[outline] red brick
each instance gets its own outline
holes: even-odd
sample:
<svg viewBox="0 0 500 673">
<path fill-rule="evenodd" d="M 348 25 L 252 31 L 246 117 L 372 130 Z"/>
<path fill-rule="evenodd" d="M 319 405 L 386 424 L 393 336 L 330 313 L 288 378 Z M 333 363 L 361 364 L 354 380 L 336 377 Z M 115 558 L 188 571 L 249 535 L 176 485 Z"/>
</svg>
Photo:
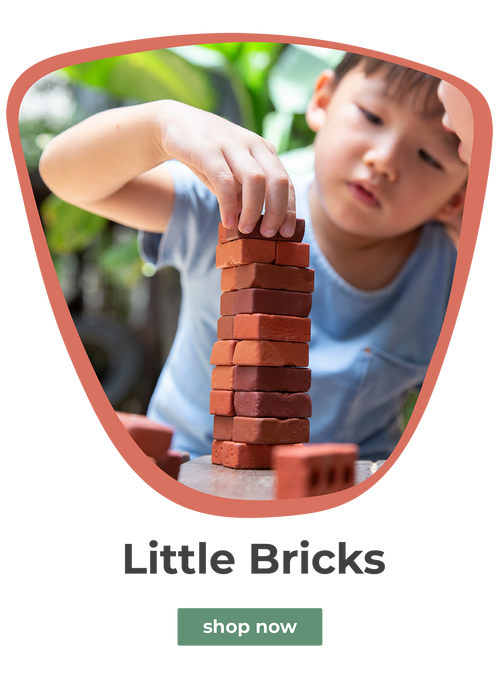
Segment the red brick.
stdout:
<svg viewBox="0 0 500 673">
<path fill-rule="evenodd" d="M 234 308 L 234 299 L 237 291 L 229 291 L 221 294 L 220 299 L 220 313 L 222 317 L 229 316 L 234 316 L 235 313 Z"/>
<path fill-rule="evenodd" d="M 261 366 L 284 366 L 307 367 L 309 356 L 309 347 L 307 343 L 285 342 L 257 340 L 244 340 L 236 342 L 233 358 L 233 364 L 238 365 Z"/>
<path fill-rule="evenodd" d="M 213 433 L 213 438 L 216 440 L 233 440 L 233 416 L 214 416 Z"/>
<path fill-rule="evenodd" d="M 213 346 L 211 355 L 210 364 L 215 365 L 232 365 L 235 348 L 237 341 L 233 340 L 225 340 L 221 341 L 216 341 Z"/>
<path fill-rule="evenodd" d="M 163 425 L 155 422 L 143 415 L 121 412 L 117 412 L 117 416 L 129 434 L 136 443 L 147 456 L 156 458 L 157 460 L 163 458 L 169 449 L 174 431 L 172 427 Z"/>
<path fill-rule="evenodd" d="M 221 315 L 233 315 L 241 313 L 262 313 L 276 315 L 285 315 L 303 317 L 308 317 L 312 304 L 312 293 L 294 292 L 256 288 L 238 290 L 234 292 L 226 292 L 221 295 L 220 310 Z"/>
<path fill-rule="evenodd" d="M 160 469 L 171 477 L 177 480 L 181 463 L 183 462 L 181 454 L 175 451 L 169 450 L 163 457 L 156 460 L 156 464 Z"/>
<path fill-rule="evenodd" d="M 221 292 L 236 291 L 236 273 L 240 266 L 234 266 L 221 269 Z"/>
<path fill-rule="evenodd" d="M 233 339 L 233 330 L 234 316 L 223 316 L 218 319 L 217 326 L 217 340 L 229 340 Z"/>
<path fill-rule="evenodd" d="M 239 239 L 226 243 L 220 244 L 216 246 L 216 267 L 220 269 L 256 262 L 269 263 L 273 262 L 275 257 L 275 249 L 276 245 L 275 241 L 269 240 L 245 239 Z"/>
<path fill-rule="evenodd" d="M 272 459 L 272 466 L 276 473 L 276 495 L 277 499 L 292 498 L 301 498 L 322 495 L 343 490 L 354 485 L 354 470 L 359 448 L 353 444 L 326 444 L 311 444 L 303 446 L 278 446 L 273 450 Z"/>
<path fill-rule="evenodd" d="M 214 390 L 233 390 L 234 374 L 235 366 L 217 366 L 212 370 L 211 381 L 211 388 Z"/>
<path fill-rule="evenodd" d="M 236 270 L 234 284 L 236 289 L 253 288 L 259 288 L 311 293 L 314 289 L 314 269 L 304 268 L 296 266 L 287 266 L 272 264 L 253 263 L 234 267 Z"/>
<path fill-rule="evenodd" d="M 311 386 L 311 370 L 307 368 L 285 367 L 257 366 L 242 366 L 238 365 L 233 368 L 232 375 L 232 388 L 235 390 L 293 392 L 307 392 Z"/>
<path fill-rule="evenodd" d="M 301 267 L 309 267 L 310 251 L 309 244 L 305 243 L 296 243 L 285 241 L 275 243 L 276 245 L 275 264 L 281 265 Z"/>
<path fill-rule="evenodd" d="M 212 447 L 211 460 L 212 464 L 222 465 L 223 455 L 223 446 L 224 442 L 220 440 L 214 440 L 212 443 Z"/>
<path fill-rule="evenodd" d="M 277 341 L 309 342 L 311 335 L 311 319 L 293 316 L 280 316 L 268 314 L 254 313 L 252 314 L 238 314 L 234 316 L 232 334 L 235 340 L 255 339 Z"/>
<path fill-rule="evenodd" d="M 233 419 L 233 435 L 232 440 L 238 442 L 243 442 L 251 444 L 287 444 L 304 443 L 309 441 L 309 420 L 300 418 L 276 419 L 278 418 L 256 418 L 236 416 Z"/>
<path fill-rule="evenodd" d="M 172 427 L 159 424 L 155 422 L 143 415 L 121 412 L 117 412 L 117 416 L 122 423 L 129 434 L 143 452 L 163 471 L 174 479 L 178 478 L 179 469 L 182 461 L 182 457 L 180 453 L 170 450 L 170 446 L 174 430 Z"/>
<path fill-rule="evenodd" d="M 271 465 L 271 455 L 274 445 L 267 444 L 262 445 L 239 442 L 223 441 L 221 449 L 221 464 L 226 467 L 236 469 L 270 469 Z"/>
<path fill-rule="evenodd" d="M 237 225 L 229 229 L 223 226 L 221 222 L 219 225 L 219 243 L 221 243 L 237 239 L 260 239 L 278 241 L 295 241 L 300 242 L 303 238 L 305 227 L 305 221 L 302 219 L 297 219 L 294 234 L 290 237 L 284 237 L 278 233 L 274 236 L 270 238 L 264 236 L 260 231 L 260 226 L 263 218 L 261 216 L 257 222 L 252 232 L 246 234 L 239 231 Z"/>
<path fill-rule="evenodd" d="M 238 391 L 234 393 L 234 406 L 235 414 L 239 416 L 254 417 L 263 418 L 263 417 L 286 418 L 309 418 L 312 414 L 312 407 L 310 395 L 306 393 L 292 393 L 251 391 Z"/>
<path fill-rule="evenodd" d="M 209 413 L 218 416 L 235 416 L 234 399 L 234 395 L 233 391 L 225 390 L 211 390 L 210 395 Z"/>
</svg>

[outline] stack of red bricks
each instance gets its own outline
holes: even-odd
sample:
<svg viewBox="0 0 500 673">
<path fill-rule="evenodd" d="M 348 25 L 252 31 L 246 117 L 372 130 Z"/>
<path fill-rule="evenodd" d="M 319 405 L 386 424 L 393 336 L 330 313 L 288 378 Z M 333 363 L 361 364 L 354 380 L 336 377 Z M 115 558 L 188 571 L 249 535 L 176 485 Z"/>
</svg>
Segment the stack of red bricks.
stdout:
<svg viewBox="0 0 500 673">
<path fill-rule="evenodd" d="M 309 317 L 314 285 L 314 271 L 309 268 L 309 245 L 302 242 L 305 220 L 297 220 L 294 237 L 286 239 L 279 234 L 270 239 L 260 234 L 260 220 L 250 234 L 242 234 L 237 228 L 227 229 L 220 224 L 215 266 L 221 269 L 221 314 L 217 327 L 217 340 L 212 349 L 211 364 L 215 365 L 212 375 L 210 402 L 210 413 L 214 415 L 212 463 L 238 469 L 266 469 L 271 467 L 271 453 L 275 444 L 306 444 L 309 440 L 309 418 L 312 412 L 310 395 L 311 372 L 308 366 L 311 325 Z"/>
</svg>

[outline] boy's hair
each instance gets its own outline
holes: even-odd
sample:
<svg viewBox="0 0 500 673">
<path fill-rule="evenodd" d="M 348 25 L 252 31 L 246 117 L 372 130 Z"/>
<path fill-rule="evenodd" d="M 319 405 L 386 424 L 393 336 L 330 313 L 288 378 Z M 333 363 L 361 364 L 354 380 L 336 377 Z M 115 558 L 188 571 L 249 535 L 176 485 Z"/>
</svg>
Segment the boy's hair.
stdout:
<svg viewBox="0 0 500 673">
<path fill-rule="evenodd" d="M 379 72 L 383 74 L 387 88 L 387 94 L 400 102 L 410 95 L 414 98 L 412 104 L 422 115 L 434 117 L 443 114 L 443 108 L 437 96 L 437 89 L 441 80 L 431 75 L 397 64 L 366 56 L 347 52 L 335 69 L 336 81 L 337 83 L 349 72 L 359 66 L 367 77 Z"/>
</svg>

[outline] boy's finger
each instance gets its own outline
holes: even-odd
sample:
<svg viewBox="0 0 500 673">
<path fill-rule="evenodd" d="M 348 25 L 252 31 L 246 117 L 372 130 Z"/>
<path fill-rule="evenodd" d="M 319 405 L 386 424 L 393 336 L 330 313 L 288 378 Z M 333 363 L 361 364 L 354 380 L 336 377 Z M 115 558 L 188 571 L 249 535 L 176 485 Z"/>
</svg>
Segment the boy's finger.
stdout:
<svg viewBox="0 0 500 673">
<path fill-rule="evenodd" d="M 242 186 L 242 208 L 239 220 L 238 229 L 244 233 L 250 233 L 254 228 L 262 213 L 264 207 L 266 190 L 265 183 L 265 173 L 255 171 L 244 182 Z"/>
<path fill-rule="evenodd" d="M 279 230 L 282 236 L 286 237 L 290 237 L 295 233 L 296 219 L 296 211 L 295 192 L 294 187 L 292 182 L 290 181 L 288 197 L 287 211 L 283 222 Z"/>
<path fill-rule="evenodd" d="M 293 235 L 295 228 L 295 194 L 293 185 L 284 167 L 275 152 L 260 148 L 253 153 L 266 173 L 265 210 L 260 230 L 265 237 L 273 237 L 278 231 L 286 237 Z"/>
<path fill-rule="evenodd" d="M 293 187 L 290 181 L 288 180 L 278 186 L 277 183 L 269 184 L 266 192 L 265 209 L 264 216 L 261 225 L 260 230 L 263 236 L 270 237 L 275 235 L 280 231 L 285 237 L 293 235 L 295 227 L 295 207 Z"/>
<path fill-rule="evenodd" d="M 233 176 L 232 184 L 227 181 L 224 183 L 219 182 L 215 185 L 213 190 L 218 200 L 220 211 L 222 224 L 227 228 L 231 228 L 235 226 L 242 208 L 242 194 L 241 186 Z"/>
<path fill-rule="evenodd" d="M 246 233 L 252 231 L 262 212 L 265 195 L 265 175 L 246 147 L 242 150 L 237 146 L 223 149 L 220 153 L 212 153 L 204 158 L 202 170 L 206 177 L 211 183 L 211 190 L 217 197 L 219 203 L 222 223 L 226 228 L 231 228 L 238 222 L 238 228 Z"/>
<path fill-rule="evenodd" d="M 272 206 L 270 208 L 269 200 L 266 200 L 265 213 L 261 227 L 261 231 L 264 235 L 273 236 L 278 232 L 286 238 L 294 235 L 296 223 L 295 191 L 292 182 L 289 180 L 286 186 L 286 194 L 283 195 L 286 200 L 284 207 L 280 205 L 275 217 L 271 218 L 270 213 Z M 267 229 L 267 233 L 263 232 Z"/>
<path fill-rule="evenodd" d="M 279 232 L 283 237 L 287 238 L 291 237 L 295 233 L 296 219 L 296 211 L 294 210 L 292 211 L 287 211 L 285 219 L 280 227 Z"/>
<path fill-rule="evenodd" d="M 203 173 L 193 170 L 216 196 L 220 207 L 221 219 L 223 226 L 230 228 L 234 226 L 236 222 L 242 206 L 241 201 L 241 185 L 233 174 L 222 154 L 218 158 L 213 157 L 209 164 L 205 164 Z"/>
<path fill-rule="evenodd" d="M 241 185 L 241 211 L 238 222 L 238 229 L 244 233 L 250 233 L 254 228 L 262 213 L 266 195 L 266 173 L 245 147 L 244 151 L 233 151 L 226 156 L 230 168 L 236 179 Z"/>
</svg>

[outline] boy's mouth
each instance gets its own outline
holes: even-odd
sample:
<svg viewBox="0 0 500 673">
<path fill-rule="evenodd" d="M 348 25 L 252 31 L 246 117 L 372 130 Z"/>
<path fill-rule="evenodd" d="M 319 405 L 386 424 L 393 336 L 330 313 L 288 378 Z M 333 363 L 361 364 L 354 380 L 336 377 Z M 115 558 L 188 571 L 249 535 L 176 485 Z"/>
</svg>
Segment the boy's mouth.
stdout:
<svg viewBox="0 0 500 673">
<path fill-rule="evenodd" d="M 373 192 L 364 184 L 359 182 L 348 182 L 348 188 L 351 194 L 359 201 L 365 205 L 372 207 L 376 207 L 380 206 L 380 202 Z"/>
</svg>

